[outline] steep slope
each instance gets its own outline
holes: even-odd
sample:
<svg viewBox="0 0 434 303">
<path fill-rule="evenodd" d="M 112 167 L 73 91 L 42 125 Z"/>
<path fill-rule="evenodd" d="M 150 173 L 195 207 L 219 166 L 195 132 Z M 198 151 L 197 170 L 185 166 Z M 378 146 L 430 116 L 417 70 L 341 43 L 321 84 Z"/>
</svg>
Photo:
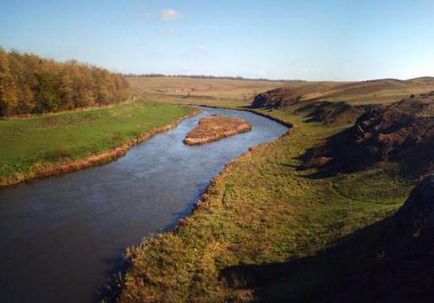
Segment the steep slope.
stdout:
<svg viewBox="0 0 434 303">
<path fill-rule="evenodd" d="M 417 185 L 401 208 L 391 217 L 361 230 L 345 238 L 329 248 L 313 256 L 286 262 L 257 265 L 241 265 L 224 269 L 221 274 L 232 287 L 240 289 L 254 289 L 258 302 L 316 302 L 326 303 L 349 302 L 431 302 L 434 295 L 434 220 L 434 176 L 429 176 Z"/>
<path fill-rule="evenodd" d="M 425 174 L 433 170 L 434 166 L 434 92 L 408 97 L 387 106 L 379 107 L 367 111 L 359 117 L 352 127 L 328 139 L 326 143 L 316 147 L 307 155 L 308 163 L 313 164 L 321 162 L 324 169 L 328 169 L 348 172 L 358 170 L 375 163 L 394 163 L 398 164 L 400 171 L 410 178 Z M 327 163 L 316 160 L 319 158 L 328 158 Z"/>
<path fill-rule="evenodd" d="M 370 230 L 358 239 L 353 239 L 351 245 L 356 245 L 355 240 L 361 240 L 360 244 L 369 247 L 374 237 L 370 233 L 377 232 L 381 235 L 379 243 L 374 245 L 375 251 L 366 251 L 367 265 L 367 270 L 355 275 L 350 274 L 338 290 L 328 296 L 327 302 L 356 302 L 366 302 L 370 301 L 385 302 L 431 302 L 434 295 L 434 196 L 434 176 L 427 177 L 416 186 L 403 206 L 395 215 L 375 229 Z M 355 258 L 352 262 L 358 262 Z"/>
<path fill-rule="evenodd" d="M 258 94 L 254 99 L 251 105 L 251 108 L 256 109 L 266 109 L 270 110 L 279 109 L 285 109 L 295 113 L 303 115 L 307 117 L 309 122 L 322 122 L 328 124 L 349 124 L 354 122 L 356 118 L 364 112 L 368 106 L 358 105 L 352 105 L 346 102 L 315 101 L 303 100 L 301 95 L 297 95 L 297 92 L 292 88 L 286 87 Z"/>
</svg>

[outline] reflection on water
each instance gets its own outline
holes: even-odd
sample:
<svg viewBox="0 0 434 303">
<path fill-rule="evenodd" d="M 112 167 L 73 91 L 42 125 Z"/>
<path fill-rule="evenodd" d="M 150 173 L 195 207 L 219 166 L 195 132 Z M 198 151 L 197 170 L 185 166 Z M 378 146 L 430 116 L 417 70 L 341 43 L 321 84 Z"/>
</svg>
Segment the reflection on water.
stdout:
<svg viewBox="0 0 434 303">
<path fill-rule="evenodd" d="M 0 302 L 94 302 L 97 298 L 97 292 L 107 277 L 119 264 L 124 248 L 137 242 L 147 235 L 161 231 L 174 225 L 179 218 L 187 215 L 211 178 L 220 172 L 230 160 L 245 152 L 251 147 L 277 138 L 286 132 L 287 128 L 265 118 L 246 112 L 217 109 L 205 109 L 202 114 L 184 121 L 175 129 L 155 137 L 133 148 L 125 157 L 106 165 L 0 190 Z M 195 126 L 200 118 L 212 114 L 222 114 L 240 117 L 249 121 L 253 127 L 252 131 L 205 145 L 192 147 L 186 146 L 182 142 L 187 132 Z"/>
</svg>

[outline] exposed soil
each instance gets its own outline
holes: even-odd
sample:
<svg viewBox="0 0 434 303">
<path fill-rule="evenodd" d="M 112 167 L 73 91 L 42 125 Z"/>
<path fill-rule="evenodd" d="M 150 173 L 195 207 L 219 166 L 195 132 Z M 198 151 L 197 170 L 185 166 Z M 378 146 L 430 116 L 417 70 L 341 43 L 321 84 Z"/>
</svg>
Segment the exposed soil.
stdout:
<svg viewBox="0 0 434 303">
<path fill-rule="evenodd" d="M 231 136 L 242 133 L 249 132 L 252 128 L 250 124 L 246 121 L 242 119 L 224 116 L 216 115 L 211 115 L 200 120 L 197 127 L 188 133 L 183 142 L 188 145 L 199 145 L 208 143 L 212 142 Z"/>
<path fill-rule="evenodd" d="M 286 108 L 292 111 L 292 112 L 306 116 L 309 122 L 321 122 L 327 124 L 335 124 L 340 125 L 353 123 L 367 108 L 374 107 L 371 105 L 352 105 L 346 102 L 333 102 L 327 101 L 305 100 L 300 96 L 294 96 L 294 89 L 288 88 L 280 88 L 258 94 L 254 99 L 251 105 L 253 109 L 264 108 L 269 110 Z"/>
<path fill-rule="evenodd" d="M 299 103 L 301 99 L 301 96 L 293 96 L 292 90 L 288 88 L 279 88 L 275 89 L 262 93 L 258 94 L 254 99 L 251 105 L 252 108 L 279 108 Z"/>
<path fill-rule="evenodd" d="M 430 173 L 434 168 L 434 92 L 430 93 L 406 98 L 387 106 L 377 107 L 367 111 L 359 117 L 353 126 L 320 144 L 306 155 L 308 165 L 315 166 L 314 162 L 322 162 L 315 159 L 320 158 L 327 158 L 332 159 L 320 167 L 347 172 L 358 170 L 378 162 L 393 162 L 399 164 L 400 170 L 406 177 L 416 177 Z"/>
<path fill-rule="evenodd" d="M 314 101 L 316 102 L 309 102 L 307 105 L 297 108 L 294 113 L 300 114 L 304 114 L 308 118 L 308 122 L 321 122 L 326 124 L 330 124 L 341 125 L 354 123 L 354 122 L 367 108 L 371 108 L 373 106 L 364 106 L 360 105 L 356 106 L 351 105 L 345 102 Z"/>
</svg>

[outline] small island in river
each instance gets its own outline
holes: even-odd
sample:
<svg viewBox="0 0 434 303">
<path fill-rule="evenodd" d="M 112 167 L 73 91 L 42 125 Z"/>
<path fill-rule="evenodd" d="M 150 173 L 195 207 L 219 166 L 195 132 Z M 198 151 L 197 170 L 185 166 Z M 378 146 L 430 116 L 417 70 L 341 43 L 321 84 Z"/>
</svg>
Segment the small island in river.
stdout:
<svg viewBox="0 0 434 303">
<path fill-rule="evenodd" d="M 188 145 L 199 145 L 208 143 L 216 141 L 234 135 L 251 131 L 252 127 L 248 122 L 243 119 L 225 116 L 217 115 L 211 115 L 200 120 L 197 126 L 192 130 L 188 133 L 183 142 Z"/>
</svg>

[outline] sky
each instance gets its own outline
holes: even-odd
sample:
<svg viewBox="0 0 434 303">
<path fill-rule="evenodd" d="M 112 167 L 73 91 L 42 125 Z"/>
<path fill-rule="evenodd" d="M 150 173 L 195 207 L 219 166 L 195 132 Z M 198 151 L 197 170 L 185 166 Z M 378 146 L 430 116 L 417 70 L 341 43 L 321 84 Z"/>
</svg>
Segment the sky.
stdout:
<svg viewBox="0 0 434 303">
<path fill-rule="evenodd" d="M 123 73 L 147 74 L 151 73 L 232 76 L 277 79 L 332 80 L 362 80 L 382 78 L 394 78 L 405 79 L 422 76 L 434 76 L 434 0 L 249 0 L 190 1 L 174 0 L 77 0 L 73 1 L 51 0 L 0 0 L 0 46 L 7 50 L 13 49 L 59 60 L 73 59 Z"/>
</svg>

